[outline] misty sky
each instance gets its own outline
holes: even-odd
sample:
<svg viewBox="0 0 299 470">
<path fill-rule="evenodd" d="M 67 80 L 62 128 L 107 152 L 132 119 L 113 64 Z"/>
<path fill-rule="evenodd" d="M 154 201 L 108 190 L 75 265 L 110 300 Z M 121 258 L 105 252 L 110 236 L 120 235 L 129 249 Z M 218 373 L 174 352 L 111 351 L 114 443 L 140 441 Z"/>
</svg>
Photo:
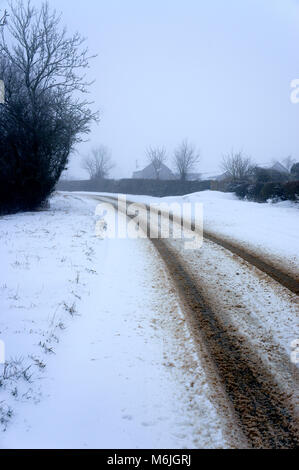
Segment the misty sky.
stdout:
<svg viewBox="0 0 299 470">
<path fill-rule="evenodd" d="M 148 145 L 166 145 L 170 162 L 174 147 L 185 137 L 199 147 L 202 157 L 198 170 L 204 173 L 217 171 L 222 155 L 232 149 L 242 149 L 258 163 L 265 163 L 275 159 L 281 160 L 290 154 L 299 161 L 299 106 L 290 103 L 290 81 L 299 77 L 299 0 L 294 0 L 49 0 L 50 5 L 63 13 L 64 20 L 70 31 L 78 30 L 87 38 L 91 52 L 99 55 L 91 64 L 90 77 L 97 79 L 92 88 L 92 98 L 101 111 L 102 119 L 98 126 L 94 126 L 89 142 L 81 145 L 78 154 L 72 156 L 69 173 L 77 178 L 86 176 L 80 165 L 80 156 L 99 143 L 109 145 L 116 163 L 114 177 L 130 177 L 137 160 L 140 168 L 146 163 L 145 150 Z M 5 7 L 6 1 L 0 0 L 0 8 Z"/>
</svg>

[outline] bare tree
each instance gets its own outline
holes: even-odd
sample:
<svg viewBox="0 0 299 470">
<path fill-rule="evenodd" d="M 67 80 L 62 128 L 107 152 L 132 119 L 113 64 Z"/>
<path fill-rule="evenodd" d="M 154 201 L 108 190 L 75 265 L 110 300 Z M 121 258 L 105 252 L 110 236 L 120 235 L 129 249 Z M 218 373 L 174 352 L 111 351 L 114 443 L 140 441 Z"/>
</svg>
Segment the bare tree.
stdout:
<svg viewBox="0 0 299 470">
<path fill-rule="evenodd" d="M 149 147 L 146 151 L 146 156 L 149 162 L 153 166 L 155 173 L 156 179 L 160 180 L 160 175 L 162 167 L 162 166 L 167 160 L 167 156 L 166 149 L 163 147 Z"/>
<path fill-rule="evenodd" d="M 231 153 L 226 155 L 222 158 L 221 167 L 228 175 L 232 181 L 242 180 L 246 180 L 251 175 L 253 167 L 250 157 L 245 156 L 241 151 L 237 152 L 231 151 Z"/>
<path fill-rule="evenodd" d="M 180 177 L 181 181 L 185 181 L 188 175 L 196 166 L 199 162 L 200 158 L 200 154 L 196 149 L 194 145 L 188 143 L 186 138 L 176 149 L 174 152 L 174 156 L 173 161 L 175 170 L 177 171 Z"/>
<path fill-rule="evenodd" d="M 26 88 L 32 103 L 41 96 L 51 91 L 58 97 L 68 98 L 75 92 L 87 93 L 88 87 L 92 83 L 87 81 L 85 71 L 88 67 L 89 61 L 93 56 L 88 56 L 88 50 L 84 45 L 85 39 L 76 33 L 69 37 L 65 28 L 60 29 L 61 15 L 50 11 L 48 2 L 43 3 L 40 10 L 31 5 L 30 0 L 26 3 L 18 2 L 16 6 L 10 3 L 11 13 L 11 21 L 7 24 L 7 28 L 2 29 L 0 35 L 0 51 L 19 71 L 23 76 Z M 93 114 L 88 107 L 89 103 L 85 100 L 73 100 L 72 105 L 89 123 L 91 118 L 98 118 L 97 114 Z M 89 129 L 82 123 L 82 132 L 86 133 Z M 9 37 L 9 43 L 6 39 L 6 33 Z"/>
<path fill-rule="evenodd" d="M 104 179 L 108 177 L 111 171 L 115 165 L 111 158 L 111 153 L 109 149 L 104 145 L 100 145 L 92 150 L 90 155 L 83 158 L 82 163 L 82 168 L 86 170 L 89 173 L 90 179 Z"/>
<path fill-rule="evenodd" d="M 292 167 L 296 162 L 296 160 L 291 156 L 286 157 L 283 161 L 283 163 L 287 170 L 290 172 Z"/>
</svg>

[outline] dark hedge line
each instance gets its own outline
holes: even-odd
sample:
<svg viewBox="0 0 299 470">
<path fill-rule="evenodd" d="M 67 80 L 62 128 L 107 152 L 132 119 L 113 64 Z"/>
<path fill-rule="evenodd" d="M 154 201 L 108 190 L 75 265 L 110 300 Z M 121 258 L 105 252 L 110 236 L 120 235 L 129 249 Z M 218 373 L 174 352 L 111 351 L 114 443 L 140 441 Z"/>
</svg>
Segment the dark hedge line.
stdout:
<svg viewBox="0 0 299 470">
<path fill-rule="evenodd" d="M 265 202 L 269 199 L 276 200 L 284 200 L 299 201 L 299 181 L 291 181 L 293 182 L 281 183 L 273 182 L 263 183 L 261 182 L 252 184 L 247 182 L 245 183 L 240 183 L 236 184 L 233 190 L 236 194 L 240 198 L 258 202 Z"/>
<path fill-rule="evenodd" d="M 265 202 L 269 199 L 278 200 L 286 200 L 299 201 L 299 181 L 294 181 L 285 183 L 273 182 L 260 182 L 256 183 L 240 182 L 231 183 L 225 182 L 218 183 L 214 181 L 177 181 L 129 179 L 123 179 L 121 180 L 110 180 L 94 181 L 90 180 L 78 181 L 60 181 L 56 187 L 57 190 L 66 191 L 84 191 L 99 192 L 116 193 L 138 195 L 147 195 L 156 197 L 175 196 L 179 196 L 187 194 L 211 189 L 226 192 L 234 192 L 239 198 L 259 202 Z"/>
<path fill-rule="evenodd" d="M 174 180 L 159 180 L 137 179 L 123 179 L 119 180 L 101 180 L 95 181 L 91 180 L 85 181 L 60 181 L 55 189 L 65 191 L 81 191 L 102 192 L 126 194 L 137 195 L 145 195 L 157 197 L 174 196 L 178 196 L 200 191 L 211 189 L 211 181 L 185 181 L 185 182 Z"/>
</svg>

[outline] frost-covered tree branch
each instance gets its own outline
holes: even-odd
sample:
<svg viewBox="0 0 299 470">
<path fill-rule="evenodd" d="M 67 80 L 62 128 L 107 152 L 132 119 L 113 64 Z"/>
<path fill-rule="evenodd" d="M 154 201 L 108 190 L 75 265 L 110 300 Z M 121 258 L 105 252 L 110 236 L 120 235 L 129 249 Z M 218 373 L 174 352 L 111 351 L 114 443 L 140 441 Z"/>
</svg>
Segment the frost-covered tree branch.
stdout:
<svg viewBox="0 0 299 470">
<path fill-rule="evenodd" d="M 83 37 L 78 33 L 68 36 L 65 28 L 60 28 L 61 16 L 54 11 L 50 11 L 48 2 L 43 3 L 40 10 L 28 3 L 19 2 L 15 4 L 10 2 L 11 18 L 6 27 L 2 29 L 0 36 L 0 48 L 1 54 L 5 55 L 24 77 L 25 83 L 32 100 L 38 96 L 51 90 L 58 95 L 70 95 L 77 92 L 87 93 L 89 85 L 93 82 L 87 81 L 86 74 L 90 59 L 95 56 L 90 56 Z"/>
</svg>

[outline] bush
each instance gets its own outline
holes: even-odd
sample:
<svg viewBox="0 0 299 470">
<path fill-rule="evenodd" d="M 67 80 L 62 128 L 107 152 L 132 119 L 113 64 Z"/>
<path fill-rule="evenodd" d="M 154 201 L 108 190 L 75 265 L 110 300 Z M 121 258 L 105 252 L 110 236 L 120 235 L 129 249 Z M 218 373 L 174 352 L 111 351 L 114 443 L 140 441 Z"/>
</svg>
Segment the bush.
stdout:
<svg viewBox="0 0 299 470">
<path fill-rule="evenodd" d="M 238 184 L 235 189 L 235 193 L 239 198 L 244 199 L 247 194 L 248 190 L 248 187 L 251 185 L 248 183 L 244 183 L 242 184 Z"/>
<path fill-rule="evenodd" d="M 289 178 L 289 175 L 285 173 L 282 173 L 276 170 L 272 169 L 268 169 L 257 167 L 255 167 L 253 171 L 253 181 L 257 183 L 276 182 L 281 182 L 279 183 L 287 182 Z"/>
<path fill-rule="evenodd" d="M 299 201 L 299 181 L 294 182 L 282 183 L 278 183 L 272 182 L 266 183 L 244 184 L 239 186 L 236 190 L 236 195 L 242 199 L 246 199 L 258 202 L 265 202 L 270 199 L 274 200 L 286 200 Z"/>
<path fill-rule="evenodd" d="M 262 189 L 264 185 L 264 183 L 257 183 L 253 184 L 250 184 L 248 187 L 246 195 L 245 193 L 245 198 L 249 200 L 254 200 L 259 202 L 261 201 L 260 194 Z"/>
<path fill-rule="evenodd" d="M 6 88 L 8 95 L 7 103 L 0 106 L 0 213 L 4 213 L 35 209 L 40 206 L 55 187 L 56 182 L 67 161 L 68 154 L 72 145 L 72 125 L 67 113 L 61 112 L 59 117 L 55 116 L 51 95 L 40 97 L 33 106 L 27 94 L 19 91 L 23 89 L 23 83 L 18 81 L 16 71 L 11 69 L 3 74 L 10 86 Z"/>
<path fill-rule="evenodd" d="M 283 192 L 282 199 L 287 200 L 298 201 L 299 199 L 299 180 L 291 182 L 289 182 L 285 184 L 283 188 Z"/>
<path fill-rule="evenodd" d="M 259 197 L 261 201 L 266 201 L 270 199 L 276 200 L 282 198 L 283 194 L 283 185 L 276 183 L 270 182 L 272 183 L 267 183 L 263 185 L 260 192 Z"/>
</svg>

